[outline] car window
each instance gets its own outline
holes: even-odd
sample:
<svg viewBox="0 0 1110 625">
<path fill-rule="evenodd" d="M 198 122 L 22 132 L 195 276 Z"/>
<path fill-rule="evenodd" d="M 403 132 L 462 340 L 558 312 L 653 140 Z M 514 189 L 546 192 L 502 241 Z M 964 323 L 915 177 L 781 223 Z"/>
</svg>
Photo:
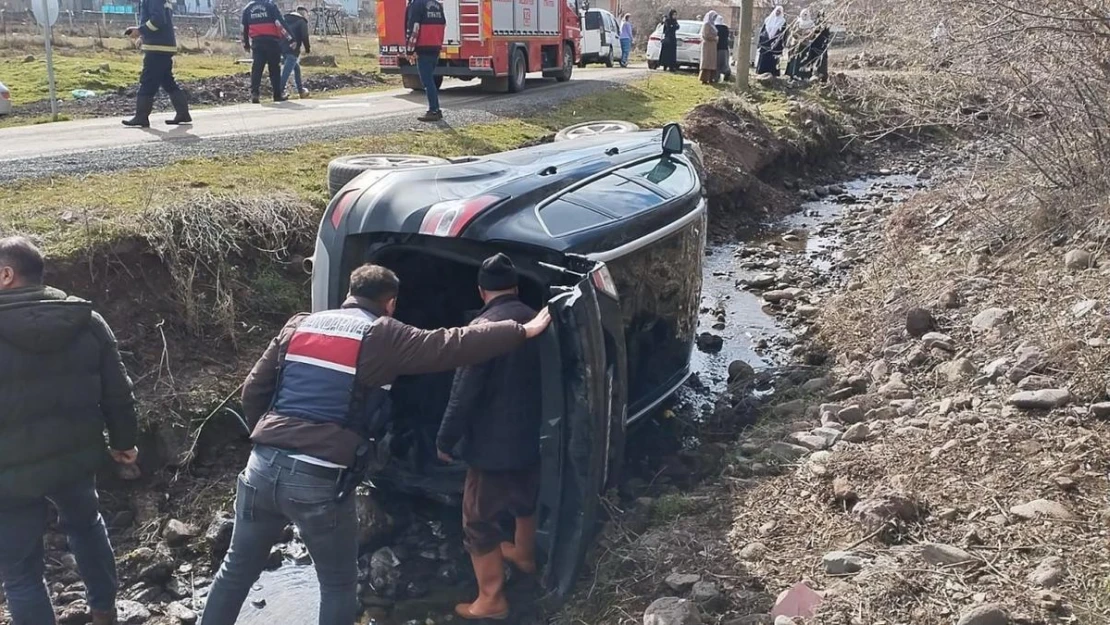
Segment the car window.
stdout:
<svg viewBox="0 0 1110 625">
<path fill-rule="evenodd" d="M 591 30 L 600 30 L 602 27 L 602 18 L 600 13 L 596 11 L 588 11 L 585 15 L 585 28 Z"/>
<path fill-rule="evenodd" d="M 672 158 L 663 157 L 630 166 L 621 170 L 622 174 L 632 178 L 640 178 L 658 186 L 671 196 L 681 196 L 691 191 L 695 186 L 695 178 L 688 166 Z"/>
<path fill-rule="evenodd" d="M 566 195 L 566 199 L 579 204 L 597 209 L 621 218 L 636 214 L 663 203 L 667 199 L 646 187 L 620 175 L 612 174 L 594 181 Z"/>
<path fill-rule="evenodd" d="M 609 29 L 611 31 L 617 31 L 618 29 L 616 21 L 614 17 L 610 14 L 605 16 L 608 23 Z"/>
<path fill-rule="evenodd" d="M 603 224 L 611 220 L 612 218 L 589 208 L 570 202 L 562 200 L 557 200 L 539 209 L 539 214 L 542 221 L 551 235 L 557 237 Z"/>
</svg>

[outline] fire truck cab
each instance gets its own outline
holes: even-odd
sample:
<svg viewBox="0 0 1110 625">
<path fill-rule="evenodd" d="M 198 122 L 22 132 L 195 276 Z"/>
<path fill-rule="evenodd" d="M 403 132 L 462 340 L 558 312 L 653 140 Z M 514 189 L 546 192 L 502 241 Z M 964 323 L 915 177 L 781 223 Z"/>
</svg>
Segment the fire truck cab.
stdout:
<svg viewBox="0 0 1110 625">
<path fill-rule="evenodd" d="M 467 80 L 480 78 L 484 87 L 517 93 L 524 88 L 526 74 L 538 72 L 562 82 L 569 80 L 573 67 L 580 58 L 579 0 L 442 0 L 447 22 L 439 64 L 435 71 L 437 86 L 445 75 Z M 388 74 L 401 74 L 405 88 L 422 89 L 415 61 L 406 55 L 406 18 L 407 0 L 378 0 L 377 5 L 377 24 L 381 72 Z"/>
</svg>

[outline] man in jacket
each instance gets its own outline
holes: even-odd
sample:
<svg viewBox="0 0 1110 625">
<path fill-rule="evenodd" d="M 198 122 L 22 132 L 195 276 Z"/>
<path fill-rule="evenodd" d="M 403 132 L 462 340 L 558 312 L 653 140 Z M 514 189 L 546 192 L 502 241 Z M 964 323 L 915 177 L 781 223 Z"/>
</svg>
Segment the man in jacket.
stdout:
<svg viewBox="0 0 1110 625">
<path fill-rule="evenodd" d="M 349 296 L 340 309 L 294 316 L 272 342 L 247 378 L 242 397 L 246 418 L 258 421 L 250 438 L 255 445 L 245 470 L 239 475 L 235 508 L 236 519 L 230 549 L 213 583 L 201 621 L 202 625 L 232 625 L 248 592 L 265 567 L 271 549 L 290 521 L 297 525 L 314 562 L 321 593 L 319 625 L 352 625 L 357 613 L 357 522 L 353 498 L 342 496 L 361 476 L 371 441 L 379 436 L 390 417 L 389 387 L 398 376 L 447 371 L 507 353 L 543 331 L 551 319 L 545 311 L 526 326 L 512 321 L 458 329 L 421 330 L 392 319 L 400 284 L 394 273 L 380 266 L 364 265 L 350 275 Z"/>
<path fill-rule="evenodd" d="M 165 122 L 169 125 L 192 124 L 192 119 L 189 111 L 187 94 L 181 90 L 173 75 L 173 57 L 177 50 L 173 20 L 173 2 L 166 0 L 142 0 L 140 7 L 140 26 L 126 29 L 127 35 L 136 40 L 141 39 L 141 47 L 144 57 L 137 97 L 136 112 L 132 119 L 122 121 L 124 126 L 146 128 L 150 126 L 149 119 L 159 88 L 163 89 L 169 97 L 175 110 L 174 118 Z"/>
<path fill-rule="evenodd" d="M 55 616 L 44 580 L 44 537 L 49 503 L 54 505 L 83 580 L 93 625 L 115 624 L 116 571 L 113 553 L 99 507 L 94 475 L 109 451 L 116 463 L 131 464 L 136 460 L 137 421 L 131 382 L 122 363 L 113 333 L 89 303 L 43 285 L 44 260 L 40 251 L 24 237 L 0 238 L 0 575 L 13 625 L 54 625 Z M 108 432 L 107 450 L 103 430 Z"/>
<path fill-rule="evenodd" d="M 510 609 L 503 593 L 503 558 L 527 574 L 536 571 L 535 554 L 536 521 L 534 515 L 539 486 L 540 436 L 541 414 L 540 357 L 537 345 L 527 344 L 516 351 L 489 362 L 461 369 L 456 375 L 436 443 L 441 460 L 451 461 L 461 440 L 461 457 L 468 465 L 463 502 L 464 543 L 471 557 L 479 587 L 478 600 L 457 606 L 456 611 L 463 619 L 506 618 Z M 501 253 L 484 261 L 478 276 L 479 293 L 486 305 L 470 327 L 511 320 L 526 324 L 537 313 L 518 299 L 518 274 L 511 260 Z M 515 520 L 515 537 L 502 536 L 501 522 L 505 516 Z"/>
<path fill-rule="evenodd" d="M 284 101 L 283 86 L 281 81 L 282 59 L 282 50 L 290 30 L 280 10 L 272 0 L 253 0 L 243 9 L 242 18 L 243 33 L 242 38 L 244 49 L 252 54 L 251 91 L 252 103 L 259 103 L 263 69 L 268 68 L 274 102 Z"/>
<path fill-rule="evenodd" d="M 425 90 L 429 107 L 427 112 L 418 118 L 419 121 L 429 122 L 440 121 L 443 117 L 439 102 L 438 91 L 434 73 L 437 66 L 445 32 L 446 20 L 444 9 L 440 0 L 411 0 L 406 13 L 406 31 L 408 43 L 408 54 L 416 56 L 416 62 L 421 82 Z"/>
<path fill-rule="evenodd" d="M 307 8 L 303 6 L 298 6 L 295 12 L 286 14 L 285 19 L 290 29 L 289 34 L 292 41 L 286 47 L 280 82 L 283 90 L 287 87 L 289 76 L 293 75 L 297 92 L 302 99 L 308 97 L 308 90 L 303 87 L 301 71 L 299 60 L 302 44 L 305 54 L 310 54 L 309 30 L 307 17 L 309 13 Z"/>
</svg>

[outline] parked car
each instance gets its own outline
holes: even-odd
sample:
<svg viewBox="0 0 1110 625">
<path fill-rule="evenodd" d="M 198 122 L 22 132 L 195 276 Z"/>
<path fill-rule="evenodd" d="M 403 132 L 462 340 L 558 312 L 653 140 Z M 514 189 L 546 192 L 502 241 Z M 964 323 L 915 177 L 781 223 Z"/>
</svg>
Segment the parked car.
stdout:
<svg viewBox="0 0 1110 625">
<path fill-rule="evenodd" d="M 702 22 L 694 20 L 679 20 L 679 30 L 677 34 L 677 62 L 679 66 L 688 66 L 697 69 L 700 63 L 701 32 Z M 648 69 L 657 69 L 662 45 L 663 24 L 659 24 L 653 33 L 649 36 L 647 49 Z"/>
<path fill-rule="evenodd" d="M 4 115 L 11 114 L 12 111 L 11 96 L 10 92 L 6 86 L 0 81 L 0 115 Z"/>
<path fill-rule="evenodd" d="M 580 68 L 589 63 L 599 63 L 604 62 L 607 67 L 613 67 L 614 63 L 620 56 L 619 26 L 614 16 L 607 10 L 593 8 L 587 10 L 583 15 L 582 20 Z"/>
<path fill-rule="evenodd" d="M 539 543 L 546 560 L 543 583 L 560 597 L 571 589 L 598 520 L 600 495 L 613 483 L 622 463 L 626 428 L 664 401 L 687 380 L 698 315 L 707 219 L 700 151 L 684 141 L 677 123 L 662 130 L 600 134 L 447 163 L 430 160 L 422 166 L 410 155 L 408 168 L 383 163 L 354 178 L 332 199 L 321 222 L 311 268 L 313 310 L 339 307 L 347 291 L 350 271 L 365 261 L 392 268 L 402 280 L 395 317 L 420 328 L 466 325 L 482 305 L 475 285 L 481 261 L 499 251 L 511 255 L 521 274 L 521 298 L 536 309 L 549 304 L 554 316 L 553 327 L 540 338 L 542 355 L 543 421 Z M 424 494 L 443 501 L 457 501 L 466 468 L 437 461 L 434 440 L 449 397 L 453 372 L 399 378 L 391 387 L 394 417 L 388 433 L 377 441 L 376 456 L 385 467 L 370 478 L 375 486 Z"/>
</svg>

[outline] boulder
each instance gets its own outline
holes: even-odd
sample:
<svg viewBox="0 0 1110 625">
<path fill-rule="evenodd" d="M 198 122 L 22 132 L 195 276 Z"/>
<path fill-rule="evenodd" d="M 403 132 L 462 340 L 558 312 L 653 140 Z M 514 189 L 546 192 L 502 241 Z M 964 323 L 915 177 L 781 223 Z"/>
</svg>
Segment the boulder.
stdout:
<svg viewBox="0 0 1110 625">
<path fill-rule="evenodd" d="M 1090 406 L 1090 411 L 1092 415 L 1098 418 L 1110 418 L 1110 402 L 1100 402 Z"/>
<path fill-rule="evenodd" d="M 724 342 L 722 337 L 706 332 L 698 335 L 696 339 L 696 344 L 699 350 L 708 353 L 716 353 L 721 351 Z"/>
<path fill-rule="evenodd" d="M 697 605 L 691 601 L 675 597 L 665 597 L 655 600 L 645 611 L 643 617 L 643 625 L 701 625 L 702 617 Z"/>
<path fill-rule="evenodd" d="M 1007 374 L 1010 381 L 1015 383 L 1019 382 L 1024 378 L 1030 375 L 1044 370 L 1047 365 L 1047 357 L 1040 349 L 1031 347 L 1020 350 L 1017 354 L 1015 362 Z"/>
<path fill-rule="evenodd" d="M 987 332 L 1012 321 L 1014 315 L 1012 310 L 1000 308 L 989 308 L 982 311 L 973 318 L 971 324 L 971 328 L 973 332 Z"/>
<path fill-rule="evenodd" d="M 199 535 L 199 530 L 194 526 L 176 519 L 171 519 L 163 529 L 162 534 L 163 538 L 168 546 L 172 548 L 182 547 L 191 540 Z"/>
<path fill-rule="evenodd" d="M 867 440 L 870 436 L 870 427 L 865 423 L 856 423 L 849 427 L 844 433 L 841 440 L 851 443 L 861 443 Z"/>
<path fill-rule="evenodd" d="M 1076 520 L 1078 517 L 1062 504 L 1050 500 L 1042 499 L 1032 501 L 1011 507 L 1010 513 L 1021 519 L 1028 520 L 1032 520 L 1041 517 L 1059 520 Z"/>
<path fill-rule="evenodd" d="M 701 579 L 700 575 L 695 574 L 677 573 L 672 573 L 665 578 L 664 582 L 668 588 L 677 593 L 685 594 L 691 590 Z"/>
<path fill-rule="evenodd" d="M 173 622 L 179 625 L 192 625 L 197 622 L 198 617 L 196 613 L 179 602 L 174 602 L 167 605 L 165 611 L 165 615 Z"/>
<path fill-rule="evenodd" d="M 832 445 L 826 437 L 805 432 L 799 432 L 791 435 L 791 438 L 797 443 L 811 451 L 817 451 L 826 449 Z"/>
<path fill-rule="evenodd" d="M 1001 606 L 994 604 L 987 604 L 972 608 L 966 611 L 961 615 L 957 625 L 1009 625 L 1010 621 L 1008 613 Z"/>
<path fill-rule="evenodd" d="M 116 601 L 117 613 L 117 621 L 119 625 L 143 625 L 151 616 L 151 612 L 143 605 L 135 601 L 121 600 Z"/>
<path fill-rule="evenodd" d="M 859 572 L 863 567 L 863 559 L 851 552 L 835 551 L 824 555 L 822 561 L 827 573 L 831 575 L 845 575 Z"/>
<path fill-rule="evenodd" d="M 752 366 L 746 362 L 741 360 L 737 360 L 730 363 L 728 369 L 728 384 L 734 384 L 739 382 L 748 380 L 755 376 L 756 372 Z"/>
<path fill-rule="evenodd" d="M 859 405 L 851 405 L 842 409 L 835 413 L 837 422 L 838 421 L 845 424 L 856 424 L 865 420 L 865 415 L 862 409 Z"/>
<path fill-rule="evenodd" d="M 1068 252 L 1065 256 L 1065 269 L 1072 271 L 1080 271 L 1085 270 L 1093 266 L 1093 259 L 1092 254 L 1084 250 L 1075 249 Z"/>
<path fill-rule="evenodd" d="M 949 336 L 945 334 L 937 332 L 930 332 L 925 334 L 921 337 L 923 345 L 926 350 L 933 349 L 939 349 L 948 352 L 953 352 L 955 349 L 953 339 Z"/>
<path fill-rule="evenodd" d="M 761 273 L 746 281 L 744 283 L 751 287 L 758 288 L 767 288 L 773 286 L 777 281 L 776 275 L 772 273 Z"/>
<path fill-rule="evenodd" d="M 936 329 L 936 322 L 932 315 L 928 310 L 921 308 L 912 308 L 907 312 L 905 325 L 907 333 L 915 338 L 919 338 Z"/>
<path fill-rule="evenodd" d="M 1007 400 L 1008 404 L 1017 408 L 1025 410 L 1050 410 L 1063 407 L 1072 402 L 1072 394 L 1067 389 L 1043 389 L 1034 391 L 1021 391 L 1010 396 Z"/>
<path fill-rule="evenodd" d="M 1060 584 L 1066 576 L 1066 565 L 1062 558 L 1055 556 L 1049 556 L 1040 561 L 1037 566 L 1029 575 L 1027 579 L 1030 585 L 1041 588 L 1051 588 Z"/>
</svg>

